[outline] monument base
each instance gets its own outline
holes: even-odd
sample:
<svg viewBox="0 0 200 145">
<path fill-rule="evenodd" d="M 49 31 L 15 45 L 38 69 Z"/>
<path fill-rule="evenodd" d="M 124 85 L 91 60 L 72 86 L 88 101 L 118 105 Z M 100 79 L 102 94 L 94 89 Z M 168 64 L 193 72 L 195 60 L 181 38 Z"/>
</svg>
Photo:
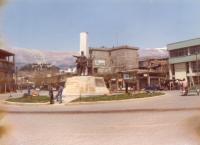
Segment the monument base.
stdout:
<svg viewBox="0 0 200 145">
<path fill-rule="evenodd" d="M 85 76 L 75 76 L 73 77 L 67 78 L 65 85 L 65 87 L 63 91 L 63 95 L 68 97 L 69 96 L 77 96 L 86 97 L 91 96 L 102 95 L 109 94 L 109 91 L 106 86 L 103 77 Z"/>
</svg>

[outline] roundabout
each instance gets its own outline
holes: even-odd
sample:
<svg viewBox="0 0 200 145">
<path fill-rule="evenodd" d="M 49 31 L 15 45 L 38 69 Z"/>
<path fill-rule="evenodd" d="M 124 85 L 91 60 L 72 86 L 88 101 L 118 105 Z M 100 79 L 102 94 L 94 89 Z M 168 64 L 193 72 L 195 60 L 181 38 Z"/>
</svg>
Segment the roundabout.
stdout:
<svg viewBox="0 0 200 145">
<path fill-rule="evenodd" d="M 58 104 L 54 98 L 54 104 L 50 104 L 50 97 L 45 95 L 35 96 L 20 96 L 12 98 L 10 97 L 1 101 L 2 104 L 9 105 L 31 106 L 46 105 L 51 105 L 55 106 L 56 105 L 60 106 L 64 105 L 68 106 L 67 105 L 77 104 L 75 105 L 82 104 L 93 104 L 113 102 L 122 101 L 130 101 L 134 99 L 139 99 L 153 97 L 165 95 L 165 93 L 163 92 L 158 92 L 150 93 L 140 92 L 142 93 L 128 94 L 121 94 L 123 93 L 105 95 L 93 96 L 86 97 L 78 96 L 74 96 L 63 97 L 63 103 L 59 104 Z"/>
</svg>

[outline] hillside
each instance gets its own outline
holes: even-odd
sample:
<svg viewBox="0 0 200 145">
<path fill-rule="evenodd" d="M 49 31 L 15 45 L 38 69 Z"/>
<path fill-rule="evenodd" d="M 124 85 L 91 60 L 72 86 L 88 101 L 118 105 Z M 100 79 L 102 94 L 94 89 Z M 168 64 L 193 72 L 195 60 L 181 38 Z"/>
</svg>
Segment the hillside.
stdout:
<svg viewBox="0 0 200 145">
<path fill-rule="evenodd" d="M 61 68 L 65 68 L 67 67 L 74 66 L 74 63 L 75 59 L 71 56 L 74 55 L 78 55 L 78 52 L 59 51 L 46 51 L 34 49 L 22 48 L 14 48 L 10 49 L 6 49 L 16 54 L 16 65 L 19 67 L 21 67 L 27 64 L 36 63 L 49 63 L 53 65 L 57 66 Z M 166 49 L 167 48 L 142 48 L 140 49 L 139 50 L 139 56 L 140 60 L 142 60 L 148 58 L 164 58 L 168 57 L 168 53 Z"/>
</svg>

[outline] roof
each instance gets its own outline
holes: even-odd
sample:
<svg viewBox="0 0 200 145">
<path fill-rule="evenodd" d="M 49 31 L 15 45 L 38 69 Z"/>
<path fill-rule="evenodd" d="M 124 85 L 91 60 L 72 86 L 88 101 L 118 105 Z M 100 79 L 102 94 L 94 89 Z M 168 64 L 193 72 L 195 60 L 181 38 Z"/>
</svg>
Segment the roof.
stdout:
<svg viewBox="0 0 200 145">
<path fill-rule="evenodd" d="M 126 49 L 137 50 L 140 48 L 126 45 L 121 45 L 123 46 L 119 46 L 110 48 L 103 47 L 99 48 L 92 48 L 91 46 L 90 50 L 99 51 L 113 51 L 122 49 Z"/>
<path fill-rule="evenodd" d="M 182 48 L 193 46 L 200 45 L 200 38 L 193 38 L 195 39 L 191 39 L 177 42 L 168 44 L 167 46 L 167 50 L 181 49 Z"/>
<path fill-rule="evenodd" d="M 140 74 L 149 73 L 153 74 L 151 73 L 157 73 L 155 74 L 160 73 L 161 73 L 161 74 L 165 72 L 161 71 L 157 70 L 159 71 L 155 70 L 151 70 L 145 69 L 136 68 L 138 69 L 134 69 L 122 71 L 118 72 L 121 73 L 135 73 Z"/>
<path fill-rule="evenodd" d="M 2 49 L 0 49 L 0 56 L 14 56 L 15 54 Z"/>
<path fill-rule="evenodd" d="M 166 61 L 170 58 L 166 57 L 160 58 L 153 57 L 149 58 L 151 57 L 147 58 L 149 57 L 144 58 L 146 57 L 141 57 L 143 58 L 139 58 L 139 62 L 152 61 L 157 60 L 162 61 L 166 60 Z"/>
</svg>

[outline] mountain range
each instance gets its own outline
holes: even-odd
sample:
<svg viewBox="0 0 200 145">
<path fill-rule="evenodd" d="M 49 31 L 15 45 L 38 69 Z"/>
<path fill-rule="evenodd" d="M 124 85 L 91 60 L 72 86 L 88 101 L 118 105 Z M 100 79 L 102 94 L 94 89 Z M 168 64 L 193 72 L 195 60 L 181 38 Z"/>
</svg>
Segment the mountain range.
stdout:
<svg viewBox="0 0 200 145">
<path fill-rule="evenodd" d="M 16 65 L 19 67 L 26 65 L 24 64 L 35 63 L 50 63 L 61 68 L 66 68 L 72 66 L 74 66 L 74 57 L 71 55 L 78 55 L 78 52 L 64 51 L 48 51 L 35 49 L 21 48 L 15 48 L 17 47 L 13 48 L 5 49 L 7 50 L 14 53 L 16 56 Z M 142 49 L 143 48 L 139 49 L 139 56 L 140 60 L 142 60 L 150 58 L 164 58 L 168 57 L 168 53 L 166 49 L 167 48 L 146 48 Z"/>
</svg>

